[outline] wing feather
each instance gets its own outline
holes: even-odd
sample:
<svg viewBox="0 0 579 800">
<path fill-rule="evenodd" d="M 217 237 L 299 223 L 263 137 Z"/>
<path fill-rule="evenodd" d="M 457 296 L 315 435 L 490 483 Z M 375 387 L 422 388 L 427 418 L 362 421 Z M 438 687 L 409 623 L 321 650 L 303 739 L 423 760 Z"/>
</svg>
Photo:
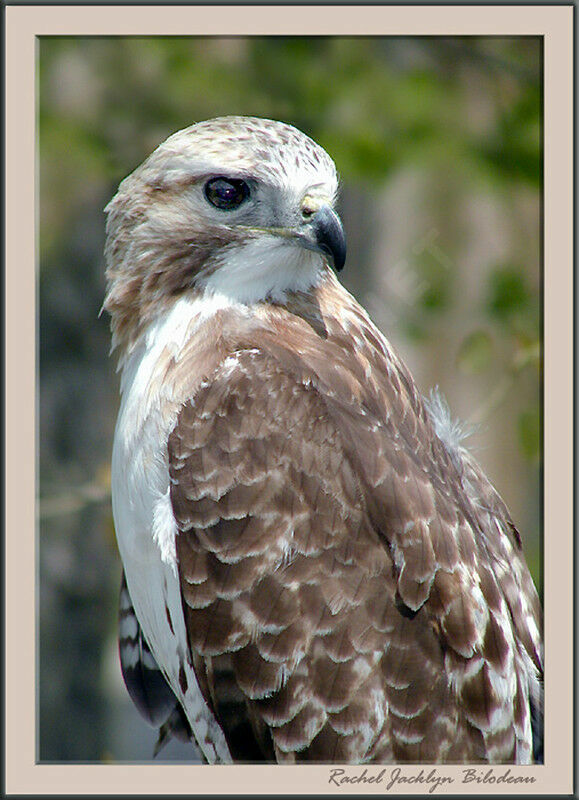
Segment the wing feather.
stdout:
<svg viewBox="0 0 579 800">
<path fill-rule="evenodd" d="M 512 584 L 497 567 L 495 554 L 513 555 L 502 506 L 480 509 L 490 489 L 470 467 L 469 484 L 437 435 L 411 379 L 395 360 L 369 386 L 362 383 L 366 370 L 352 354 L 320 346 L 309 346 L 301 330 L 301 359 L 296 360 L 289 331 L 283 342 L 264 337 L 262 349 L 239 350 L 182 409 L 169 441 L 171 499 L 178 527 L 177 552 L 190 643 L 199 664 L 228 656 L 238 693 L 235 722 L 220 713 L 219 691 L 210 698 L 230 744 L 241 721 L 251 726 L 262 757 L 304 760 L 399 760 L 530 760 L 530 714 L 514 722 L 515 706 L 528 709 L 534 679 L 515 639 L 525 633 L 512 625 L 511 608 L 516 590 L 529 590 L 525 569 L 519 567 Z M 370 362 L 385 355 L 360 350 L 356 358 Z M 354 728 L 347 720 L 364 718 L 365 724 Z M 527 610 L 534 620 L 538 609 L 532 602 Z M 330 356 L 338 360 L 334 374 Z"/>
</svg>

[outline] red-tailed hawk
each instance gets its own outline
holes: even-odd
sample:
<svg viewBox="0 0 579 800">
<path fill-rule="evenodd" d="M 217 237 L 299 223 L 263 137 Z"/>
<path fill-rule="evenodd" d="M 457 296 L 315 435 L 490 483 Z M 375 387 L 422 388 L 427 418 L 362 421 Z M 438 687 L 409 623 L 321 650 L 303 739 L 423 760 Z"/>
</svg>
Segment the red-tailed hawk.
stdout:
<svg viewBox="0 0 579 800">
<path fill-rule="evenodd" d="M 532 762 L 541 758 L 542 680 L 541 610 L 517 531 L 502 500 L 462 444 L 438 396 L 425 401 L 393 348 L 333 274 L 345 264 L 345 236 L 334 206 L 338 183 L 333 161 L 316 143 L 290 125 L 256 118 L 226 117 L 196 124 L 170 137 L 123 182 L 107 209 L 107 299 L 122 376 L 122 398 L 113 452 L 113 510 L 124 571 L 120 618 L 121 663 L 130 694 L 145 717 L 165 734 L 192 738 L 208 762 L 246 761 L 399 762 Z"/>
</svg>

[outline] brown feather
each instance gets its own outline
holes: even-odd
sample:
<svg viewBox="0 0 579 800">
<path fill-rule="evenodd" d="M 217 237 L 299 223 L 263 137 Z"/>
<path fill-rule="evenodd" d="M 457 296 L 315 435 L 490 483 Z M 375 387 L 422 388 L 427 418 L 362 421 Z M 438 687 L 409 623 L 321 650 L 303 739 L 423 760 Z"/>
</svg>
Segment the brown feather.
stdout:
<svg viewBox="0 0 579 800">
<path fill-rule="evenodd" d="M 523 623 L 525 613 L 540 619 L 536 600 L 518 598 L 532 589 L 502 502 L 470 461 L 456 463 L 437 436 L 410 377 L 343 290 L 328 277 L 309 306 L 303 294 L 295 297 L 296 311 L 276 305 L 255 315 L 252 329 L 224 317 L 216 330 L 218 347 L 235 360 L 226 370 L 214 368 L 184 405 L 169 441 L 172 504 L 179 529 L 176 545 L 191 648 L 204 660 L 230 653 L 232 673 L 247 708 L 247 717 L 264 752 L 282 759 L 431 761 L 512 760 L 526 724 L 519 711 L 515 724 L 515 697 L 497 697 L 492 676 L 514 668 L 520 687 L 525 667 L 505 631 L 536 657 L 537 645 Z M 514 575 L 496 571 L 492 553 L 517 559 Z M 504 710 L 500 729 L 491 729 L 499 708 Z M 366 379 L 367 365 L 373 365 L 371 382 Z"/>
</svg>

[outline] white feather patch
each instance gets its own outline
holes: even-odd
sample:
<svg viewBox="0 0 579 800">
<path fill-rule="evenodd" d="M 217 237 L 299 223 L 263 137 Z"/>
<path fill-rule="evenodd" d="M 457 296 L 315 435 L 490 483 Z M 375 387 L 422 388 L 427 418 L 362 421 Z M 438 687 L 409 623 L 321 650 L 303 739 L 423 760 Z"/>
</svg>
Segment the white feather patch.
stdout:
<svg viewBox="0 0 579 800">
<path fill-rule="evenodd" d="M 442 441 L 455 461 L 459 464 L 462 460 L 465 449 L 463 443 L 475 430 L 474 426 L 469 426 L 457 419 L 453 419 L 446 401 L 438 387 L 431 389 L 429 398 L 423 399 L 437 435 Z"/>
<path fill-rule="evenodd" d="M 220 308 L 232 305 L 228 298 L 214 295 L 203 300 L 180 299 L 170 311 L 153 323 L 124 361 L 121 385 L 122 399 L 115 435 L 112 464 L 112 493 L 115 527 L 129 592 L 140 625 L 153 656 L 184 708 L 199 746 L 209 762 L 231 762 L 231 757 L 222 730 L 204 701 L 191 663 L 176 563 L 176 525 L 170 501 L 167 455 L 167 439 L 174 425 L 183 398 L 176 397 L 172 386 L 155 378 L 169 355 L 177 360 L 182 349 L 197 327 Z"/>
<path fill-rule="evenodd" d="M 138 632 L 138 627 L 136 618 L 132 615 L 122 616 L 119 622 L 119 639 L 136 639 Z"/>
<path fill-rule="evenodd" d="M 274 235 L 264 236 L 250 240 L 244 246 L 238 247 L 227 254 L 227 261 L 204 280 L 204 285 L 207 290 L 220 296 L 229 298 L 230 302 L 245 304 L 253 304 L 268 299 L 283 303 L 286 299 L 288 292 L 305 291 L 317 284 L 323 273 L 323 259 L 321 255 L 299 246 L 295 243 Z"/>
<path fill-rule="evenodd" d="M 170 495 L 170 487 L 166 492 L 162 495 L 154 506 L 152 531 L 153 539 L 159 548 L 162 561 L 171 566 L 175 575 L 177 574 L 176 539 L 178 529 L 174 518 Z"/>
</svg>

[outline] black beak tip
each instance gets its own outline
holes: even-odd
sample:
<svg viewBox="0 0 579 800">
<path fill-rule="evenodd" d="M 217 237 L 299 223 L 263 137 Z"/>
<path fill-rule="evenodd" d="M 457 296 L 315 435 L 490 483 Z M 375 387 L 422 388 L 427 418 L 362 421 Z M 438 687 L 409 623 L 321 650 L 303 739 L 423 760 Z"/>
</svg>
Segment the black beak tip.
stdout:
<svg viewBox="0 0 579 800">
<path fill-rule="evenodd" d="M 320 251 L 329 256 L 330 260 L 335 271 L 338 272 L 342 270 L 345 264 L 347 250 L 345 234 L 340 219 L 333 209 L 327 206 L 323 206 L 316 214 L 314 218 L 314 227 L 317 245 Z"/>
<path fill-rule="evenodd" d="M 326 244 L 321 244 L 320 247 L 321 251 L 328 256 L 335 271 L 339 272 L 344 268 L 346 257 L 346 252 L 345 241 L 344 246 L 340 248 L 332 249 Z"/>
<path fill-rule="evenodd" d="M 334 268 L 336 272 L 340 272 L 344 267 L 346 260 L 347 250 L 346 239 L 344 233 L 340 242 L 340 246 L 335 249 L 333 254 L 334 260 Z"/>
</svg>

